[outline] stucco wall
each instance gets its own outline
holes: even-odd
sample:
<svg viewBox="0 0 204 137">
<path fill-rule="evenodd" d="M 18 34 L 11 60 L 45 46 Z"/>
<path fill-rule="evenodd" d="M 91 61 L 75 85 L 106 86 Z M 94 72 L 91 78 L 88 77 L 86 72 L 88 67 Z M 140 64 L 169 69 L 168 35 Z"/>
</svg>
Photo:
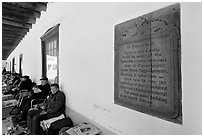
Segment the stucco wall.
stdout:
<svg viewBox="0 0 204 137">
<path fill-rule="evenodd" d="M 182 65 L 182 89 L 183 121 L 183 125 L 179 125 L 120 106 L 114 104 L 114 26 L 119 23 L 123 22 L 175 3 L 49 3 L 47 11 L 43 13 L 32 29 L 16 49 L 10 56 L 7 61 L 10 61 L 14 56 L 17 57 L 23 52 L 23 74 L 27 74 L 38 83 L 41 75 L 41 45 L 40 38 L 46 30 L 60 22 L 59 39 L 59 77 L 60 85 L 67 97 L 66 105 L 79 113 L 114 132 L 117 134 L 201 134 L 202 122 L 202 110 L 201 106 L 202 102 L 201 89 L 201 58 L 202 54 L 201 49 L 201 22 L 202 18 L 201 13 L 201 3 L 181 3 L 181 29 Z"/>
</svg>

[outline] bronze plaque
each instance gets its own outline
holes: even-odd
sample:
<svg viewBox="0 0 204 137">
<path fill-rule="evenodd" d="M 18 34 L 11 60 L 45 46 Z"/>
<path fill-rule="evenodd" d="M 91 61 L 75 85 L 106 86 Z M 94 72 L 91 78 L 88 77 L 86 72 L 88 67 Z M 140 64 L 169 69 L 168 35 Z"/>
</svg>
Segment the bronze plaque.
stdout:
<svg viewBox="0 0 204 137">
<path fill-rule="evenodd" d="M 182 124 L 181 99 L 181 73 L 180 68 L 181 64 L 180 33 L 180 4 L 175 4 L 170 6 L 122 23 L 115 26 L 115 53 L 114 78 L 114 99 L 115 103 L 129 108 L 177 123 Z"/>
</svg>

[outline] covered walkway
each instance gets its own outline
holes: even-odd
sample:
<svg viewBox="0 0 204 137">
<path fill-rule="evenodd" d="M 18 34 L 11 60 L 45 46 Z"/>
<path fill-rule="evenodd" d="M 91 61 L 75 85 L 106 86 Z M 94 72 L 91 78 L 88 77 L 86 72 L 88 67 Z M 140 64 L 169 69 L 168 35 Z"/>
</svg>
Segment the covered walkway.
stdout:
<svg viewBox="0 0 204 137">
<path fill-rule="evenodd" d="M 3 77 L 7 80 L 2 82 L 2 105 L 2 135 L 12 129 L 21 129 L 10 134 L 27 134 L 26 124 L 19 120 L 15 120 L 14 114 L 10 115 L 10 111 L 18 102 L 14 94 L 11 93 L 5 94 L 4 87 L 8 85 L 10 80 L 14 78 L 11 74 L 22 76 L 29 77 L 33 87 L 41 84 L 42 79 L 48 79 L 50 85 L 58 83 L 60 92 L 65 95 L 65 115 L 70 117 L 73 122 L 73 126 L 85 122 L 89 123 L 100 130 L 100 134 L 111 135 L 113 134 L 122 135 L 197 135 L 202 134 L 202 80 L 201 76 L 202 72 L 201 66 L 202 62 L 202 30 L 202 3 L 197 2 L 193 3 L 155 2 L 151 3 L 145 2 L 71 2 L 2 2 L 2 70 L 7 71 L 10 78 Z M 182 44 L 178 50 L 182 53 L 177 59 L 181 61 L 180 68 L 182 76 L 179 90 L 181 94 L 178 119 L 182 121 L 179 124 L 174 121 L 176 116 L 167 119 L 154 115 L 152 110 L 148 108 L 153 103 L 148 101 L 149 97 L 154 101 L 153 106 L 163 102 L 163 107 L 168 114 L 168 109 L 164 107 L 168 102 L 174 103 L 174 100 L 168 99 L 169 93 L 173 90 L 171 82 L 165 83 L 169 77 L 161 77 L 175 72 L 170 65 L 166 65 L 168 61 L 175 63 L 172 58 L 175 52 L 170 36 L 166 35 L 161 41 L 148 37 L 153 43 L 140 39 L 140 35 L 148 36 L 153 32 L 158 33 L 162 32 L 168 26 L 177 30 L 180 37 L 175 41 Z M 163 13 L 156 15 L 151 13 L 176 4 L 180 9 L 176 16 L 171 16 L 170 20 L 179 20 L 181 21 L 168 23 L 168 18 Z M 153 66 L 150 62 L 144 63 L 150 56 L 149 52 L 161 59 L 155 61 L 154 67 L 159 68 L 152 72 L 162 75 L 149 76 L 157 80 L 145 81 L 149 75 L 148 65 Z M 148 90 L 149 85 L 144 85 L 148 82 L 157 86 L 151 86 L 153 97 L 148 94 L 150 90 Z M 138 99 L 143 106 L 146 103 L 151 104 L 144 108 L 134 102 Z M 158 47 L 153 50 L 148 50 L 145 46 L 149 45 Z M 165 12 L 171 13 L 175 11 L 174 8 Z M 151 33 L 144 33 L 143 29 L 152 31 L 146 31 Z M 172 51 L 167 53 L 165 47 Z M 118 56 L 124 53 L 128 55 L 124 56 Z M 157 25 L 161 25 L 161 28 L 156 28 Z M 15 125 L 20 125 L 20 128 L 16 128 Z M 143 111 L 136 109 L 140 107 Z M 166 45 L 166 40 L 170 43 Z M 137 84 L 141 86 L 133 87 Z M 133 104 L 132 106 L 124 104 Z M 157 83 L 158 79 L 162 80 Z M 180 28 L 176 26 L 180 24 Z M 126 23 L 129 25 L 122 25 Z"/>
</svg>

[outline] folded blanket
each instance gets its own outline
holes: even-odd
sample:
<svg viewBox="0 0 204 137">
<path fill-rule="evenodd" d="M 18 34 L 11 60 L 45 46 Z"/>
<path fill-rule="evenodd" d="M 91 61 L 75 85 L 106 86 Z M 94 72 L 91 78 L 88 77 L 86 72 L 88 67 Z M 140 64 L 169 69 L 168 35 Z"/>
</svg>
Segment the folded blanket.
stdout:
<svg viewBox="0 0 204 137">
<path fill-rule="evenodd" d="M 44 131 L 45 130 L 46 130 L 50 127 L 51 123 L 52 123 L 58 120 L 65 118 L 64 114 L 59 115 L 61 116 L 50 118 L 51 119 L 41 121 L 40 124 Z"/>
</svg>

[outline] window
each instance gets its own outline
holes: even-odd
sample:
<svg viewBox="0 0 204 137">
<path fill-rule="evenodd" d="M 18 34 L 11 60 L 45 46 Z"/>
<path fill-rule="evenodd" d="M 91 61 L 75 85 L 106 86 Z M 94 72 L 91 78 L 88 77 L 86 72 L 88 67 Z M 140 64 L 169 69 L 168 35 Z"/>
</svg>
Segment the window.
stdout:
<svg viewBox="0 0 204 137">
<path fill-rule="evenodd" d="M 11 69 L 11 64 L 12 64 L 10 60 L 9 70 L 11 73 L 12 67 Z"/>
<path fill-rule="evenodd" d="M 52 83 L 58 83 L 59 79 L 59 24 L 57 24 L 57 25 L 47 30 L 41 38 L 42 48 L 42 76 L 44 76 L 48 77 L 49 81 Z"/>
<path fill-rule="evenodd" d="M 19 74 L 22 75 L 22 68 L 23 64 L 22 66 L 23 62 L 23 54 L 20 54 L 19 57 Z"/>
<path fill-rule="evenodd" d="M 15 73 L 15 56 L 12 60 L 12 73 Z"/>
</svg>

